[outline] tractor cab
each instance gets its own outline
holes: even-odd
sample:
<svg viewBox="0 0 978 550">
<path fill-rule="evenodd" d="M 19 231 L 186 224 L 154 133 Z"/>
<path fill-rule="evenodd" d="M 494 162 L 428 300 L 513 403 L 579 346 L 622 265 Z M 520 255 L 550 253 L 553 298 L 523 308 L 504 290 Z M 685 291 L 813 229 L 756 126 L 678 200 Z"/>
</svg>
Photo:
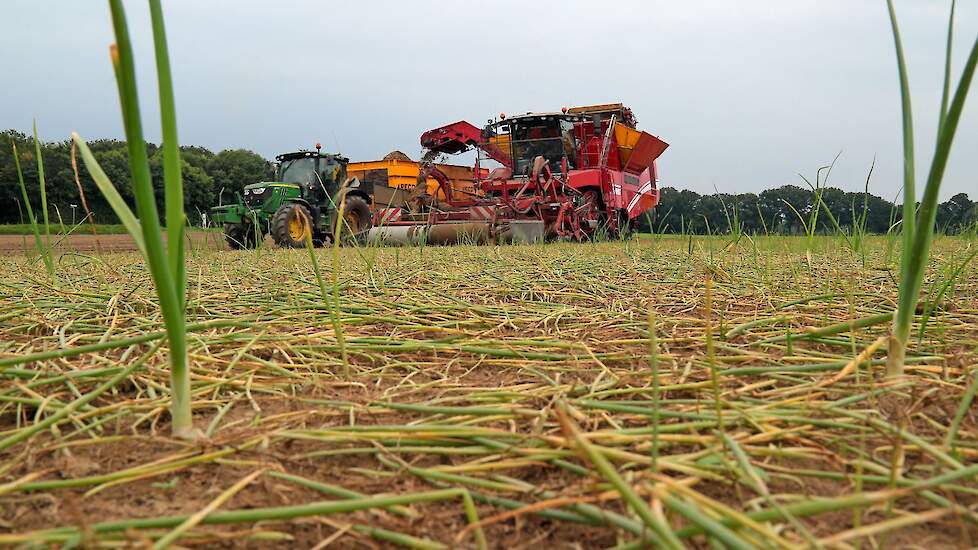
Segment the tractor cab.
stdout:
<svg viewBox="0 0 978 550">
<path fill-rule="evenodd" d="M 501 115 L 502 119 L 487 125 L 485 133 L 490 141 L 509 153 L 513 163 L 513 174 L 518 177 L 528 175 L 537 156 L 543 156 L 555 172 L 560 170 L 564 159 L 567 159 L 568 169 L 576 169 L 578 160 L 576 139 L 574 133 L 575 123 L 583 120 L 582 116 L 562 113 L 552 113 L 534 114 L 533 113 L 509 118 Z"/>
<path fill-rule="evenodd" d="M 316 151 L 302 151 L 283 154 L 276 156 L 278 163 L 276 174 L 276 180 L 284 184 L 292 184 L 300 186 L 303 194 L 309 197 L 332 197 L 346 179 L 348 159 L 342 156 L 320 152 L 318 143 Z"/>
</svg>

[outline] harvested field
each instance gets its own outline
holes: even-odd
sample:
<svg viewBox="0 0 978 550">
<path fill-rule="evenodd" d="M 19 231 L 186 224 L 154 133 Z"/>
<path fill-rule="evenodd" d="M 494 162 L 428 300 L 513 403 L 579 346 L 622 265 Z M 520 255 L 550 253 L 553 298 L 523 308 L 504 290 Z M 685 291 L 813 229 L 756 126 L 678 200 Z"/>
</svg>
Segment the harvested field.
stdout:
<svg viewBox="0 0 978 550">
<path fill-rule="evenodd" d="M 71 234 L 66 236 L 52 235 L 50 241 L 55 252 L 95 252 L 100 250 L 104 252 L 117 252 L 136 251 L 135 241 L 127 234 Z M 0 234 L 0 256 L 35 254 L 36 250 L 33 236 L 28 234 L 16 235 Z M 207 247 L 215 249 L 222 249 L 226 248 L 223 236 L 220 231 L 198 231 L 188 231 L 194 246 Z"/>
<path fill-rule="evenodd" d="M 491 548 L 639 548 L 662 543 L 661 525 L 688 547 L 802 547 L 956 548 L 976 545 L 978 429 L 973 408 L 966 409 L 955 442 L 948 432 L 978 361 L 978 273 L 973 262 L 956 271 L 978 243 L 964 238 L 937 239 L 921 302 L 929 321 L 923 337 L 914 336 L 905 379 L 883 382 L 886 316 L 895 306 L 895 250 L 885 238 L 868 239 L 862 256 L 847 249 L 842 238 L 784 238 L 743 239 L 656 237 L 625 242 L 515 246 L 340 249 L 339 291 L 342 345 L 305 250 L 218 251 L 202 246 L 188 256 L 188 320 L 195 424 L 208 437 L 200 444 L 169 439 L 167 354 L 153 283 L 137 254 L 64 255 L 52 284 L 41 263 L 22 256 L 7 257 L 0 284 L 0 545 L 143 547 L 165 536 L 197 512 L 218 510 L 183 526 L 176 540 L 183 547 L 256 548 L 362 547 L 469 548 L 484 544 Z M 320 250 L 319 261 L 329 278 L 330 250 Z M 351 375 L 343 376 L 345 349 Z"/>
</svg>

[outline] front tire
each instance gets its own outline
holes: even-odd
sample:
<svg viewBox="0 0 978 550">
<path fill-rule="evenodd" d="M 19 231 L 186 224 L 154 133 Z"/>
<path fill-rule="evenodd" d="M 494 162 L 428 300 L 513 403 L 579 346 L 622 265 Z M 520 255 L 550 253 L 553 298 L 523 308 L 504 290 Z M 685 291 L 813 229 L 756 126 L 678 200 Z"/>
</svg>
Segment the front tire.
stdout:
<svg viewBox="0 0 978 550">
<path fill-rule="evenodd" d="M 312 232 L 311 223 L 312 217 L 308 208 L 304 205 L 296 203 L 288 203 L 280 206 L 273 216 L 271 223 L 271 235 L 278 246 L 285 248 L 300 248 L 306 246 L 306 231 Z"/>
<path fill-rule="evenodd" d="M 224 224 L 224 231 L 225 239 L 230 249 L 235 250 L 248 249 L 252 249 L 256 248 L 261 237 L 255 234 L 254 226 L 247 224 Z"/>
</svg>

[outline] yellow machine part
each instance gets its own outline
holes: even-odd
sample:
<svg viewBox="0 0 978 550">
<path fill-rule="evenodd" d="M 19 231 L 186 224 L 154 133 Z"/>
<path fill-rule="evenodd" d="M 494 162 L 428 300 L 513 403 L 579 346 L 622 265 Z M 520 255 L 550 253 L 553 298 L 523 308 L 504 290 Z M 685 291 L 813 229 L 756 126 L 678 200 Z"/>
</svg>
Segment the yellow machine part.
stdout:
<svg viewBox="0 0 978 550">
<path fill-rule="evenodd" d="M 569 108 L 567 112 L 570 114 L 581 114 L 583 115 L 595 113 L 620 113 L 625 106 L 621 103 L 612 103 L 610 104 L 602 104 L 586 106 L 582 106 Z"/>
<path fill-rule="evenodd" d="M 374 170 L 387 170 L 387 186 L 397 189 L 411 189 L 415 187 L 420 170 L 419 162 L 392 159 L 386 160 L 355 162 L 348 163 L 348 176 L 355 176 L 364 181 L 367 172 Z M 476 188 L 472 168 L 463 166 L 443 164 L 436 164 L 437 168 L 441 170 L 451 180 L 453 189 L 465 193 L 476 193 Z M 439 198 L 444 199 L 444 195 L 440 192 L 438 182 L 433 177 L 427 178 L 428 193 L 432 195 L 437 194 Z"/>
<path fill-rule="evenodd" d="M 511 137 L 509 134 L 501 134 L 499 135 L 490 137 L 489 142 L 508 154 L 509 154 Z"/>
<path fill-rule="evenodd" d="M 642 134 L 642 132 L 638 130 L 630 128 L 620 123 L 616 123 L 614 128 L 615 136 L 619 150 L 619 156 L 622 166 L 626 165 L 635 146 Z"/>
</svg>

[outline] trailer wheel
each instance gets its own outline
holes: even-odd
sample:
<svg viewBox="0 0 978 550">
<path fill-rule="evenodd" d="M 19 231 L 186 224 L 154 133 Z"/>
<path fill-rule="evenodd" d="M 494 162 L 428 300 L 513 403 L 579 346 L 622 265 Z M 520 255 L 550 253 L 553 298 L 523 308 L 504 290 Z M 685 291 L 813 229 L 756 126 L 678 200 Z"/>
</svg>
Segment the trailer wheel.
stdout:
<svg viewBox="0 0 978 550">
<path fill-rule="evenodd" d="M 307 207 L 301 204 L 287 203 L 280 206 L 273 216 L 271 222 L 271 234 L 276 244 L 284 248 L 300 248 L 306 246 L 305 231 L 311 231 L 311 215 Z"/>
</svg>

